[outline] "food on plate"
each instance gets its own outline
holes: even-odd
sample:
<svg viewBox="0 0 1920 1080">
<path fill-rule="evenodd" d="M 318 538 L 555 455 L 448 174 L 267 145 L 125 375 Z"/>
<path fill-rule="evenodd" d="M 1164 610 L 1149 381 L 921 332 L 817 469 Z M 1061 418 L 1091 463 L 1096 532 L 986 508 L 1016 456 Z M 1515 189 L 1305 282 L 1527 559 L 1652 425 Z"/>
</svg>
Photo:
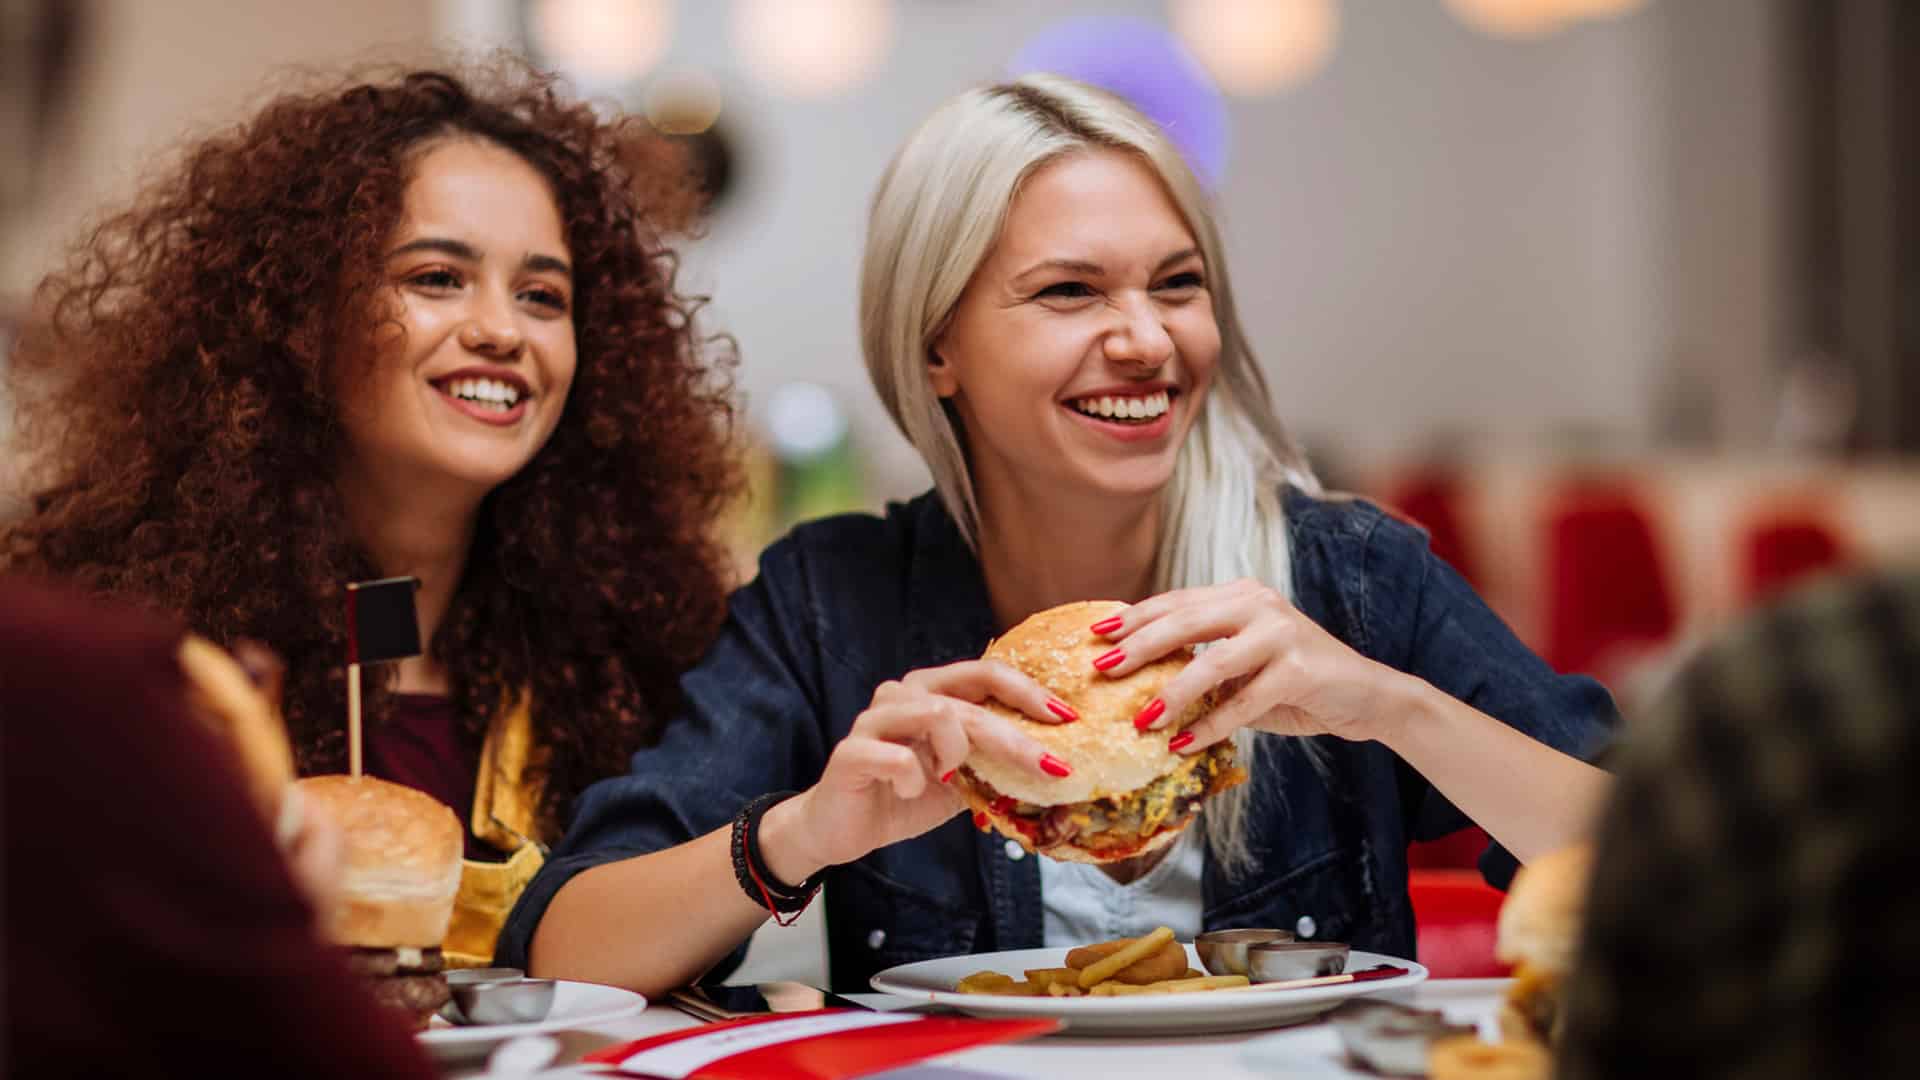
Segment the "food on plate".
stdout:
<svg viewBox="0 0 1920 1080">
<path fill-rule="evenodd" d="M 983 829 L 990 826 L 1028 849 L 1065 861 L 1108 863 L 1164 848 L 1194 820 L 1206 799 L 1246 780 L 1246 772 L 1235 766 L 1232 742 L 1224 739 L 1199 754 L 1184 755 L 1168 750 L 1169 737 L 1200 719 L 1214 706 L 1217 695 L 1211 692 L 1163 728 L 1142 732 L 1133 721 L 1194 657 L 1186 648 L 1116 679 L 1097 671 L 1092 662 L 1114 646 L 1091 631 L 1092 624 L 1126 609 L 1126 604 L 1104 601 L 1069 603 L 1030 616 L 991 644 L 983 658 L 1003 661 L 1030 676 L 1078 713 L 1078 721 L 1058 724 L 1038 723 L 993 701 L 987 708 L 1016 721 L 1050 752 L 1074 765 L 1069 777 L 1034 777 L 1025 767 L 976 753 L 960 766 L 953 782 Z"/>
<path fill-rule="evenodd" d="M 232 654 L 201 637 L 189 633 L 181 641 L 176 657 L 186 679 L 188 712 L 234 749 L 249 796 L 283 845 L 298 831 L 298 799 L 289 797 L 295 774 L 292 750 L 280 713 L 279 698 L 282 665 L 268 649 L 245 641 L 237 644 Z"/>
<path fill-rule="evenodd" d="M 1592 858 L 1591 846 L 1579 843 L 1547 854 L 1528 862 L 1517 873 L 1499 912 L 1495 955 L 1503 962 L 1514 965 L 1513 980 L 1500 1012 L 1500 1028 L 1505 1041 L 1531 1041 L 1550 1046 L 1557 1042 L 1561 1021 L 1560 998 L 1565 979 L 1572 968 L 1581 929 Z"/>
<path fill-rule="evenodd" d="M 1051 996 L 1056 997 L 1109 996 L 1146 993 L 1182 993 L 1250 986 L 1244 975 L 1211 976 L 1188 966 L 1186 947 L 1173 940 L 1173 930 L 1161 926 L 1143 937 L 1114 940 L 1071 950 L 1062 968 L 1027 969 L 1023 981 L 997 971 L 980 971 L 962 978 L 955 987 L 958 992 L 1010 996 Z"/>
<path fill-rule="evenodd" d="M 1487 1043 L 1473 1035 L 1453 1035 L 1436 1040 L 1427 1051 L 1427 1080 L 1547 1080 L 1551 1073 L 1551 1058 L 1543 1045 L 1530 1042 Z"/>
<path fill-rule="evenodd" d="M 1561 1028 L 1561 992 L 1573 965 L 1582 925 L 1593 852 L 1588 844 L 1575 844 L 1531 860 L 1518 871 L 1501 906 L 1496 932 L 1496 957 L 1514 966 L 1513 979 L 1505 995 L 1498 1018 L 1502 1041 L 1490 1043 L 1468 1034 L 1437 1040 L 1429 1050 L 1428 1075 L 1433 1080 L 1545 1080 L 1552 1072 L 1551 1052 Z"/>
<path fill-rule="evenodd" d="M 329 817 L 342 835 L 340 901 L 332 906 L 332 923 L 322 928 L 326 938 L 348 950 L 348 966 L 371 982 L 375 999 L 405 1016 L 417 1032 L 450 998 L 440 948 L 448 927 L 461 875 L 464 831 L 452 811 L 432 797 L 408 787 L 373 778 L 332 775 L 307 778 L 296 783 L 304 807 Z"/>
</svg>

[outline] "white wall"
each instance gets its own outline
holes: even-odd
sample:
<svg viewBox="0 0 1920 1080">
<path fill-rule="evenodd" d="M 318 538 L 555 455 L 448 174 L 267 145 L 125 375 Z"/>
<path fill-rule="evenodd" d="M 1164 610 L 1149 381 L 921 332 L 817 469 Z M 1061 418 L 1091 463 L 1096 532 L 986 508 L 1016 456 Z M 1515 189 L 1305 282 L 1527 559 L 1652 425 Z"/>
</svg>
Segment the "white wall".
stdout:
<svg viewBox="0 0 1920 1080">
<path fill-rule="evenodd" d="M 73 120 L 50 150 L 42 199 L 32 211 L 0 224 L 0 297 L 24 297 L 103 203 L 129 196 L 156 153 L 169 149 L 186 136 L 238 120 L 290 64 L 324 68 L 342 63 L 410 55 L 428 44 L 436 31 L 436 10 L 430 0 L 329 0 L 321 4 L 208 0 L 92 0 L 69 117 Z"/>
<path fill-rule="evenodd" d="M 1773 130 L 1771 0 L 1657 0 L 1642 13 L 1529 42 L 1495 41 L 1463 27 L 1434 0 L 1346 0 L 1335 59 L 1314 81 L 1289 93 L 1234 104 L 1235 152 L 1221 199 L 1237 289 L 1287 419 L 1313 442 L 1361 453 L 1407 448 L 1441 430 L 1515 442 L 1577 430 L 1631 446 L 1650 439 L 1655 399 L 1675 359 L 1714 381 L 1734 440 L 1764 429 L 1765 400 L 1757 379 L 1778 346 L 1766 315 L 1775 299 L 1779 201 Z M 1098 12 L 1163 17 L 1160 0 L 1031 4 L 1004 0 L 900 0 L 897 44 L 870 84 L 836 102 L 798 102 L 767 97 L 735 63 L 727 42 L 728 4 L 682 3 L 668 62 L 704 65 L 720 76 L 743 151 L 743 189 L 688 261 L 687 282 L 713 295 L 712 320 L 741 341 L 744 385 L 757 401 L 786 379 L 818 380 L 842 391 L 887 493 L 916 489 L 923 475 L 868 391 L 855 339 L 855 277 L 867 195 L 893 149 L 939 100 L 994 73 L 1025 37 L 1053 18 Z M 498 0 L 441 0 L 451 29 L 483 29 Z"/>
</svg>

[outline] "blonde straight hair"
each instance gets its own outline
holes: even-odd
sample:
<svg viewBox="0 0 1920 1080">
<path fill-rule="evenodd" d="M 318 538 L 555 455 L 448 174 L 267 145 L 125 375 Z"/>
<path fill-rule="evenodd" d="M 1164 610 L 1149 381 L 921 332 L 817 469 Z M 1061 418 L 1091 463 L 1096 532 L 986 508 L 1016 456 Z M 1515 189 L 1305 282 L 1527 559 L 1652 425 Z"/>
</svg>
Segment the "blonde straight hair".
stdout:
<svg viewBox="0 0 1920 1080">
<path fill-rule="evenodd" d="M 1050 162 L 1078 152 L 1109 150 L 1134 154 L 1157 174 L 1193 234 L 1202 256 L 1222 345 L 1215 383 L 1179 454 L 1165 497 L 1163 530 L 1154 572 L 1157 592 L 1255 577 L 1292 598 L 1291 560 L 1279 489 L 1287 482 L 1316 493 L 1319 487 L 1303 455 L 1284 430 L 1239 320 L 1219 235 L 1200 184 L 1156 125 L 1116 96 L 1064 77 L 1032 74 L 1016 81 L 965 92 L 942 106 L 917 129 L 884 172 L 872 204 L 862 268 L 860 309 L 862 346 L 873 384 L 893 420 L 929 465 L 938 494 L 969 544 L 977 547 L 981 519 L 959 429 L 928 377 L 932 345 L 944 330 L 965 288 L 998 239 L 1009 207 L 1025 179 Z M 1251 783 L 1217 797 L 1203 818 L 1212 855 L 1237 874 L 1252 863 L 1248 816 Z M 1253 773 L 1258 740 L 1245 729 L 1234 736 L 1243 763 Z"/>
</svg>

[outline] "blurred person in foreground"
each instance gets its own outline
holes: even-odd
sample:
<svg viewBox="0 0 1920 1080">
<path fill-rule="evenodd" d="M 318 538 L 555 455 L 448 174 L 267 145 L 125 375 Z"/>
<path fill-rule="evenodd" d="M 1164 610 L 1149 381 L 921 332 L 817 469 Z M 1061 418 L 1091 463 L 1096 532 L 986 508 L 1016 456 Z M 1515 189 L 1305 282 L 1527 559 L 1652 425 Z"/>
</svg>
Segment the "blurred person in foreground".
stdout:
<svg viewBox="0 0 1920 1080">
<path fill-rule="evenodd" d="M 5 1026 L 0 1036 L 0 1072 L 12 1077 L 115 1076 L 432 1077 L 434 1072 L 401 1026 L 372 1002 L 338 950 L 323 944 L 316 932 L 339 857 L 339 837 L 312 813 L 277 846 L 272 805 L 292 774 L 283 736 L 278 777 L 266 776 L 231 724 L 242 718 L 205 714 L 206 659 L 190 666 L 179 623 L 11 577 L 0 578 L 0 796 L 4 801 Z"/>
<path fill-rule="evenodd" d="M 1620 747 L 1617 790 L 1600 826 L 1584 934 L 1566 993 L 1558 1075 L 1569 1080 L 1629 1076 L 1766 1078 L 1898 1076 L 1913 1072 L 1913 1033 L 1920 1017 L 1913 972 L 1920 967 L 1920 915 L 1911 898 L 1920 860 L 1912 831 L 1920 806 L 1920 570 L 1813 586 L 1740 625 L 1688 664 L 1657 708 L 1635 720 Z"/>
<path fill-rule="evenodd" d="M 668 231 L 686 219 L 694 196 L 676 156 L 640 120 L 604 119 L 541 75 L 504 60 L 487 69 L 379 72 L 273 98 L 241 125 L 188 145 L 135 201 L 90 234 L 36 298 L 48 326 L 21 343 L 13 381 L 36 482 L 33 515 L 0 535 L 0 563 L 171 612 L 217 643 L 260 640 L 288 665 L 285 712 L 302 774 L 345 772 L 346 582 L 415 575 L 423 655 L 368 672 L 366 771 L 439 797 L 468 825 L 467 866 L 444 952 L 452 965 L 488 964 L 499 924 L 561 830 L 564 810 L 591 780 L 618 771 L 673 709 L 676 676 L 704 650 L 723 615 L 728 564 L 712 523 L 735 488 L 730 391 L 695 339 L 692 302 L 675 294 Z"/>
<path fill-rule="evenodd" d="M 1200 187 L 1161 132 L 1121 100 L 1059 77 L 1032 77 L 959 95 L 914 132 L 879 184 L 866 243 L 861 309 L 865 354 L 878 394 L 931 468 L 937 489 L 880 516 L 845 516 L 801 526 L 766 552 L 757 581 L 737 593 L 718 646 L 682 682 L 690 705 L 627 774 L 588 789 L 570 832 L 508 922 L 500 956 L 542 973 L 657 990 L 700 977 L 723 979 L 769 912 L 791 916 L 825 880 L 832 984 L 852 990 L 889 965 L 948 955 L 1083 942 L 1170 926 L 1181 940 L 1221 926 L 1274 926 L 1407 958 L 1416 954 L 1405 847 L 1478 821 L 1502 844 L 1483 864 L 1494 878 L 1582 833 L 1609 786 L 1580 756 L 1604 740 L 1615 716 L 1609 695 L 1591 679 L 1558 675 L 1527 650 L 1413 529 L 1358 501 L 1324 497 L 1281 425 L 1236 313 L 1221 241 Z M 1132 605 L 1079 630 L 1107 642 L 1084 674 L 1119 680 L 1194 643 L 1210 646 L 1119 728 L 1154 754 L 1197 755 L 1231 739 L 1252 781 L 1218 795 L 1170 847 L 1095 865 L 1057 861 L 972 827 L 950 775 L 981 754 L 1037 784 L 1074 776 L 1071 753 L 1051 754 L 1032 734 L 1078 715 L 1032 678 L 980 654 L 1033 613 L 1091 599 Z M 1227 699 L 1191 727 L 1167 727 L 1214 692 Z M 1027 719 L 989 713 L 989 698 Z"/>
</svg>

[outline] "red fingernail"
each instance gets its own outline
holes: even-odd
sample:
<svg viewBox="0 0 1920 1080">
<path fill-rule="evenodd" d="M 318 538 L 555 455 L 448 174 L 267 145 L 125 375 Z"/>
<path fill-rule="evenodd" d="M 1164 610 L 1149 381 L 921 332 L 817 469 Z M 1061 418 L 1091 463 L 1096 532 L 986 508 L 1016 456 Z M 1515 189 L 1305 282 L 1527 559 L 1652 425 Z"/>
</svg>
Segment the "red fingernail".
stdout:
<svg viewBox="0 0 1920 1080">
<path fill-rule="evenodd" d="M 1168 741 L 1168 749 L 1172 752 L 1179 752 L 1195 741 L 1195 735 L 1189 731 L 1183 731 Z"/>
<path fill-rule="evenodd" d="M 1162 716 L 1165 711 L 1165 705 L 1163 700 L 1156 698 L 1149 703 L 1135 718 L 1133 722 L 1136 729 L 1144 731 Z"/>
<path fill-rule="evenodd" d="M 1124 620 L 1119 616 L 1114 616 L 1091 625 L 1091 632 L 1097 635 L 1107 635 L 1121 628 Z"/>
<path fill-rule="evenodd" d="M 1066 763 L 1049 753 L 1040 756 L 1039 763 L 1041 769 L 1050 775 L 1063 778 L 1071 775 L 1071 769 Z"/>
<path fill-rule="evenodd" d="M 1078 713 L 1065 703 L 1057 699 L 1049 699 L 1046 707 L 1063 722 L 1072 722 L 1079 719 Z"/>
<path fill-rule="evenodd" d="M 1123 649 L 1116 648 L 1094 660 L 1093 665 L 1097 670 L 1106 671 L 1116 666 L 1125 660 Z"/>
<path fill-rule="evenodd" d="M 973 822 L 977 829 L 983 831 L 987 830 L 989 823 L 989 818 L 983 811 L 976 811 L 973 815 Z"/>
<path fill-rule="evenodd" d="M 950 783 L 956 774 L 957 770 L 950 770 L 940 778 L 942 784 Z"/>
</svg>

